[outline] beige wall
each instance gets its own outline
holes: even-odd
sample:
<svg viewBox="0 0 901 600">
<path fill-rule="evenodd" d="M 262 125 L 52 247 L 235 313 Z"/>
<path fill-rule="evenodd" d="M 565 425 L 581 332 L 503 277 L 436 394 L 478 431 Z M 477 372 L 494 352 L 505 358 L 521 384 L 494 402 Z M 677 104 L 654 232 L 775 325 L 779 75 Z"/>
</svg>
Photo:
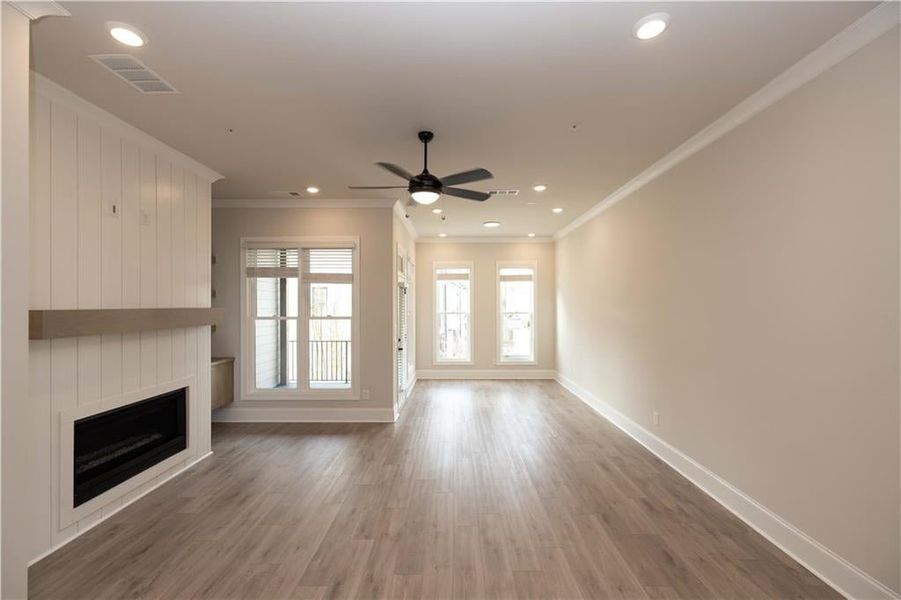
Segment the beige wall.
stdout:
<svg viewBox="0 0 901 600">
<path fill-rule="evenodd" d="M 235 405 L 217 411 L 213 419 L 260 420 L 328 420 L 346 418 L 365 420 L 393 420 L 393 323 L 391 314 L 394 282 L 392 236 L 392 210 L 388 208 L 330 209 L 310 208 L 220 208 L 213 210 L 213 250 L 216 260 L 213 270 L 214 305 L 227 308 L 227 317 L 213 335 L 212 346 L 214 356 L 236 356 Z M 240 241 L 242 237 L 268 237 L 309 236 L 358 236 L 360 240 L 360 277 L 361 391 L 369 390 L 370 400 L 305 400 L 294 402 L 241 401 L 240 312 Z"/>
<path fill-rule="evenodd" d="M 899 590 L 899 150 L 898 34 L 896 28 L 558 242 L 558 370 L 564 375 L 688 455 L 836 553 L 891 588 Z M 652 412 L 660 411 L 660 426 L 652 425 Z"/>
<path fill-rule="evenodd" d="M 539 371 L 551 372 L 555 364 L 555 278 L 554 245 L 550 243 L 416 243 L 417 259 L 417 369 L 419 374 L 437 371 Z M 498 365 L 496 333 L 497 321 L 497 305 L 496 262 L 512 260 L 533 260 L 538 262 L 537 341 L 537 364 L 529 366 Z M 434 262 L 465 261 L 473 263 L 473 365 L 435 365 L 433 351 L 433 278 Z"/>
</svg>

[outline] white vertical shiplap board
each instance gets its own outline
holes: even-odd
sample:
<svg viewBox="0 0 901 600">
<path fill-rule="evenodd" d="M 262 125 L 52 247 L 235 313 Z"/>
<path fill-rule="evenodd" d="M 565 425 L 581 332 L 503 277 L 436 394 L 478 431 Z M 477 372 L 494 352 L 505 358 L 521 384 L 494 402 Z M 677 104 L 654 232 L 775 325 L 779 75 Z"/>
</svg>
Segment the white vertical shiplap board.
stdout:
<svg viewBox="0 0 901 600">
<path fill-rule="evenodd" d="M 185 207 L 184 203 L 185 187 L 185 171 L 179 164 L 172 164 L 171 202 L 171 255 L 172 305 L 180 307 L 186 306 L 185 301 Z"/>
<path fill-rule="evenodd" d="M 123 306 L 123 254 L 122 225 L 123 167 L 124 153 L 121 139 L 117 133 L 108 129 L 101 129 L 101 158 L 101 308 L 117 308 Z M 114 398 L 122 394 L 123 368 L 123 357 L 122 334 L 116 335 L 105 335 L 101 337 L 101 380 L 100 399 Z"/>
<path fill-rule="evenodd" d="M 209 172 L 199 174 L 195 163 L 37 76 L 33 101 L 31 226 L 32 232 L 30 296 L 33 308 L 112 308 L 182 306 L 209 306 L 210 198 Z M 82 337 L 30 343 L 34 479 L 30 490 L 40 522 L 35 524 L 34 554 L 38 555 L 78 534 L 189 463 L 181 464 L 142 487 L 123 494 L 99 510 L 64 529 L 60 529 L 60 413 L 82 405 L 111 406 L 122 394 L 191 374 L 195 375 L 191 432 L 194 458 L 206 455 L 210 449 L 209 421 L 209 328 Z"/>
<path fill-rule="evenodd" d="M 140 388 L 149 387 L 157 383 L 157 332 L 155 331 L 140 332 L 140 359 L 141 363 L 140 374 Z"/>
<path fill-rule="evenodd" d="M 194 327 L 186 330 L 186 369 L 189 373 L 193 372 L 195 373 L 199 371 L 197 358 L 198 354 L 198 334 L 199 328 Z M 197 425 L 198 420 L 192 420 L 189 432 L 190 439 L 200 442 L 197 438 L 199 429 Z M 198 455 L 202 455 L 205 451 L 198 448 Z M 196 383 L 198 387 L 198 397 L 200 382 L 198 379 Z M 198 406 L 195 402 L 194 407 Z"/>
<path fill-rule="evenodd" d="M 172 362 L 173 347 L 172 344 L 172 330 L 162 330 L 157 332 L 157 382 L 162 382 L 172 380 L 173 369 Z"/>
<path fill-rule="evenodd" d="M 106 308 L 123 307 L 123 290 L 122 201 L 123 186 L 122 173 L 123 154 L 121 140 L 115 132 L 103 130 L 101 140 L 101 307 Z"/>
<path fill-rule="evenodd" d="M 140 333 L 127 333 L 122 335 L 122 385 L 123 393 L 133 392 L 141 387 L 141 356 Z"/>
<path fill-rule="evenodd" d="M 86 336 L 77 338 L 77 406 L 97 403 L 101 397 L 101 336 Z"/>
<path fill-rule="evenodd" d="M 171 250 L 172 238 L 171 181 L 172 167 L 171 162 L 157 155 L 156 187 L 157 207 L 157 247 L 156 258 L 157 280 L 157 307 L 172 307 L 172 254 Z M 172 377 L 172 339 L 170 330 L 157 331 L 157 382 L 169 381 Z"/>
<path fill-rule="evenodd" d="M 141 307 L 153 308 L 157 306 L 157 240 L 156 227 L 157 223 L 156 190 L 156 156 L 148 150 L 141 148 L 140 153 L 140 260 L 139 266 L 141 285 Z"/>
<path fill-rule="evenodd" d="M 41 340 L 29 342 L 30 393 L 32 421 L 29 425 L 32 431 L 39 433 L 40 437 L 34 447 L 34 464 L 29 482 L 33 488 L 28 491 L 33 499 L 35 522 L 34 551 L 39 553 L 41 541 L 52 540 L 53 529 L 53 479 L 52 464 L 53 450 L 50 438 L 53 420 L 52 414 L 52 393 L 51 380 L 48 376 L 51 372 L 51 340 Z"/>
<path fill-rule="evenodd" d="M 207 326 L 198 328 L 197 377 L 200 389 L 195 405 L 197 412 L 204 415 L 212 415 L 210 406 L 211 400 L 211 375 L 210 366 L 211 328 Z M 199 419 L 194 421 L 197 432 L 195 451 L 199 456 L 207 453 L 211 448 L 211 418 Z"/>
<path fill-rule="evenodd" d="M 60 449 L 59 412 L 71 410 L 77 406 L 77 385 L 78 357 L 77 352 L 78 338 L 66 338 L 51 340 L 51 369 L 50 373 L 51 391 L 51 421 L 49 425 L 49 440 L 51 448 L 51 501 L 53 529 L 50 545 L 55 545 L 78 532 L 77 522 L 65 528 L 60 528 L 59 513 L 57 509 L 60 490 L 60 468 L 59 463 Z M 43 429 L 35 434 L 43 441 L 47 441 L 47 434 Z"/>
<path fill-rule="evenodd" d="M 101 379 L 100 400 L 114 398 L 123 395 L 123 349 L 122 334 L 111 334 L 101 336 Z"/>
<path fill-rule="evenodd" d="M 49 235 L 51 247 L 51 309 L 73 308 L 77 306 L 78 270 L 78 230 L 72 225 L 77 223 L 78 212 L 77 191 L 77 158 L 76 116 L 73 110 L 53 104 L 50 111 L 51 119 L 50 151 L 51 177 L 51 205 Z"/>
<path fill-rule="evenodd" d="M 172 296 L 171 231 L 172 227 L 171 202 L 171 163 L 163 158 L 157 157 L 156 187 L 157 239 L 156 263 L 157 273 L 157 307 L 172 307 Z"/>
<path fill-rule="evenodd" d="M 195 182 L 196 178 L 192 173 L 186 171 L 185 178 L 185 194 L 184 198 L 185 208 L 185 227 L 187 232 L 193 232 L 195 235 L 186 235 L 185 242 L 185 306 L 192 307 L 198 306 L 197 299 L 199 295 L 197 290 L 199 286 L 197 274 L 197 263 L 195 259 L 198 245 L 197 230 L 197 187 Z"/>
<path fill-rule="evenodd" d="M 197 201 L 199 207 L 197 211 L 198 226 L 198 248 L 200 269 L 198 275 L 199 284 L 198 291 L 200 298 L 199 306 L 206 307 L 211 307 L 211 183 L 195 177 L 197 188 Z"/>
<path fill-rule="evenodd" d="M 141 306 L 141 279 L 140 264 L 141 240 L 140 161 L 140 151 L 137 145 L 129 141 L 123 141 L 122 168 L 122 188 L 123 192 L 121 221 L 122 225 L 122 308 L 136 308 Z"/>
<path fill-rule="evenodd" d="M 101 236 L 100 131 L 100 127 L 94 122 L 79 116 L 77 120 L 77 158 L 78 186 L 77 190 L 78 202 L 77 226 L 78 248 L 78 309 L 100 309 L 101 286 L 100 281 Z"/>
</svg>

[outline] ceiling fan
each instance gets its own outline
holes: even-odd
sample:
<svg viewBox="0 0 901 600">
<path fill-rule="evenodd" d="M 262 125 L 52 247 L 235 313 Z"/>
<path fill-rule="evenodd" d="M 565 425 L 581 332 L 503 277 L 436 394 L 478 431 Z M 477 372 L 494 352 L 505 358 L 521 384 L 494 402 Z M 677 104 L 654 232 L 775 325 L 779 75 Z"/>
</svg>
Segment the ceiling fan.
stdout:
<svg viewBox="0 0 901 600">
<path fill-rule="evenodd" d="M 424 153 L 424 166 L 422 172 L 417 175 L 412 175 L 403 168 L 393 164 L 384 162 L 375 163 L 390 172 L 409 181 L 407 186 L 349 186 L 349 189 L 402 189 L 407 188 L 414 202 L 425 205 L 432 204 L 443 194 L 475 201 L 484 201 L 490 198 L 490 193 L 453 187 L 459 184 L 469 183 L 494 178 L 491 172 L 480 168 L 454 174 L 441 178 L 432 175 L 427 168 L 428 152 L 427 154 L 428 143 L 433 139 L 434 135 L 431 131 L 419 131 L 418 138 L 423 143 Z"/>
</svg>

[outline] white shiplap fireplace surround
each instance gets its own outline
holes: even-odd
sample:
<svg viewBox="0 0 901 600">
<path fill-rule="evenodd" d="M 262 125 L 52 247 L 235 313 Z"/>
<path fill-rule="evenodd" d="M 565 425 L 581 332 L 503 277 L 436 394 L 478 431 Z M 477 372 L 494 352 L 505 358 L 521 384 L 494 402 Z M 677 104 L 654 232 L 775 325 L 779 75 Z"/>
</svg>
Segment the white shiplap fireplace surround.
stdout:
<svg viewBox="0 0 901 600">
<path fill-rule="evenodd" d="M 39 75 L 33 74 L 31 107 L 30 302 L 31 310 L 210 307 L 210 189 L 218 174 Z M 35 532 L 32 563 L 210 454 L 210 326 L 180 328 L 30 341 L 32 473 L 29 495 Z M 72 497 L 73 421 L 182 387 L 188 387 L 187 448 L 74 509 Z"/>
</svg>

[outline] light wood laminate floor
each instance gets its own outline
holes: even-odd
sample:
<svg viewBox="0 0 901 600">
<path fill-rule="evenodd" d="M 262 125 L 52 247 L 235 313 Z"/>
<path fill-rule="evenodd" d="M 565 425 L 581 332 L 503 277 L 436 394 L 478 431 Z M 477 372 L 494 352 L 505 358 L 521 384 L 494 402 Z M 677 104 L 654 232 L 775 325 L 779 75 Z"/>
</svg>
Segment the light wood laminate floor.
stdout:
<svg viewBox="0 0 901 600">
<path fill-rule="evenodd" d="M 30 594 L 35 598 L 532 598 L 836 598 L 837 594 L 609 423 L 552 382 L 499 381 L 419 382 L 397 424 L 235 424 L 214 426 L 214 455 L 77 539 L 30 569 Z"/>
</svg>

